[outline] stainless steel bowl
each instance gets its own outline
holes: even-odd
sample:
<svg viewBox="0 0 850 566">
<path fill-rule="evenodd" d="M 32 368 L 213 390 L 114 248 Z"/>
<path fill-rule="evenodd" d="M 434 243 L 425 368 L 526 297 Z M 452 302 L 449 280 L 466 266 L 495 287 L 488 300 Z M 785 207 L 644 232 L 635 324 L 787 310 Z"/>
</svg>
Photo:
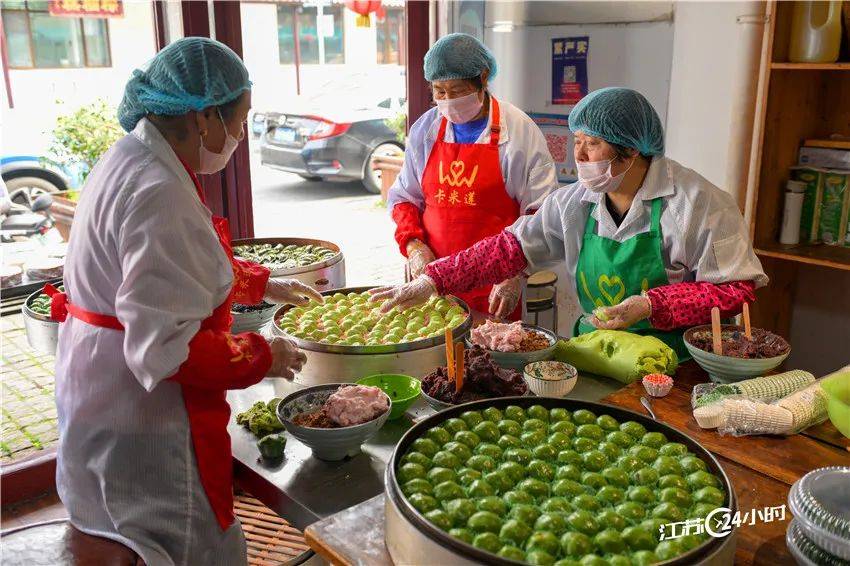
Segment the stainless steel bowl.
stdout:
<svg viewBox="0 0 850 566">
<path fill-rule="evenodd" d="M 649 431 L 663 432 L 671 442 L 680 442 L 707 464 L 708 470 L 721 479 L 726 496 L 723 506 L 734 515 L 737 505 L 731 482 L 715 457 L 692 438 L 669 426 L 627 409 L 579 400 L 542 397 L 507 397 L 473 402 L 451 407 L 420 421 L 407 431 L 396 446 L 387 466 L 385 479 L 386 509 L 385 527 L 387 548 L 395 564 L 459 564 L 517 565 L 521 563 L 496 556 L 450 536 L 432 524 L 408 502 L 402 493 L 395 473 L 409 446 L 429 429 L 466 411 L 483 409 L 493 406 L 501 408 L 511 405 L 523 406 L 540 405 L 547 408 L 562 407 L 571 411 L 586 409 L 598 414 L 608 414 L 621 421 L 637 421 Z M 733 529 L 727 537 L 711 539 L 675 559 L 659 563 L 665 566 L 705 565 L 722 566 L 733 563 L 737 530 Z"/>
<path fill-rule="evenodd" d="M 446 364 L 445 345 L 445 338 L 441 336 L 395 345 L 363 346 L 351 346 L 324 344 L 290 336 L 278 327 L 278 321 L 292 306 L 287 305 L 279 308 L 274 317 L 271 329 L 273 335 L 290 337 L 308 357 L 303 369 L 295 378 L 296 382 L 306 385 L 339 382 L 353 382 L 366 376 L 383 373 L 400 373 L 418 378 L 422 378 L 439 366 Z M 455 341 L 462 341 L 468 333 L 471 326 L 471 316 L 466 321 L 453 331 Z M 346 288 L 323 292 L 325 296 L 337 293 L 360 293 L 375 287 L 362 287 Z M 469 314 L 469 309 L 465 302 L 455 297 L 451 298 Z"/>
<path fill-rule="evenodd" d="M 344 255 L 336 244 L 328 241 L 303 238 L 256 238 L 252 239 L 240 239 L 232 241 L 232 246 L 267 244 L 300 245 L 315 245 L 322 246 L 337 252 L 335 256 L 321 262 L 301 267 L 272 269 L 271 277 L 284 277 L 296 279 L 311 286 L 321 292 L 333 289 L 343 288 L 346 283 Z"/>
<path fill-rule="evenodd" d="M 58 335 L 59 323 L 50 319 L 51 318 L 38 314 L 29 307 L 37 297 L 42 294 L 42 290 L 38 290 L 30 295 L 25 302 L 22 310 L 28 343 L 35 349 L 44 353 L 55 355 L 58 344 Z M 60 281 L 57 285 L 61 285 Z"/>
</svg>

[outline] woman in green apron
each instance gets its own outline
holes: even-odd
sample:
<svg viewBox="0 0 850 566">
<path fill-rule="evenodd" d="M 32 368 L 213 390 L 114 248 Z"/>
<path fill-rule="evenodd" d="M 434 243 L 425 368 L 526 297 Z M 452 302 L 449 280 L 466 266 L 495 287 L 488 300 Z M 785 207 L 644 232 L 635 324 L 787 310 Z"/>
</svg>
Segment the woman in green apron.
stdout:
<svg viewBox="0 0 850 566">
<path fill-rule="evenodd" d="M 570 112 L 569 125 L 575 136 L 575 152 L 579 181 L 550 195 L 535 216 L 521 218 L 501 233 L 480 241 L 471 247 L 430 264 L 423 275 L 404 286 L 380 290 L 376 299 L 389 299 L 383 308 L 419 303 L 435 293 L 448 294 L 564 263 L 574 285 L 572 289 L 585 314 L 576 322 L 575 333 L 585 333 L 601 327 L 655 335 L 683 355 L 682 331 L 688 327 L 709 322 L 712 307 L 719 307 L 724 318 L 739 314 L 744 302 L 754 302 L 754 291 L 768 282 L 749 240 L 749 232 L 734 199 L 690 169 L 664 156 L 663 130 L 657 113 L 640 93 L 626 88 L 605 88 L 589 94 Z"/>
</svg>

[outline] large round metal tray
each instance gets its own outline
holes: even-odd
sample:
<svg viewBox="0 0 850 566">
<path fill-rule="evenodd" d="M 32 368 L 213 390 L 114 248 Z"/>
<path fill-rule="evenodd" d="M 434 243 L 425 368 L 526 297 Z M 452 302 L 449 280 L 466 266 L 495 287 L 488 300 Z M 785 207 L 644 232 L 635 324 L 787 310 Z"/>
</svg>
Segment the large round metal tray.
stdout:
<svg viewBox="0 0 850 566">
<path fill-rule="evenodd" d="M 320 343 L 291 336 L 282 331 L 278 325 L 278 320 L 294 306 L 286 305 L 279 308 L 273 317 L 272 332 L 277 335 L 290 337 L 301 349 L 317 352 L 356 355 L 389 354 L 427 349 L 446 343 L 443 335 L 395 345 L 353 346 Z M 469 307 L 464 301 L 456 297 L 448 297 L 455 302 L 467 312 L 467 320 L 453 331 L 454 340 L 462 339 L 470 330 L 472 323 Z M 364 286 L 339 289 L 323 292 L 322 296 L 328 296 L 338 293 L 361 293 L 377 287 L 374 286 Z"/>
<path fill-rule="evenodd" d="M 396 475 L 401 459 L 411 444 L 429 429 L 468 410 L 481 410 L 493 406 L 499 408 L 515 405 L 526 408 L 532 405 L 540 405 L 548 409 L 559 407 L 572 411 L 585 408 L 598 415 L 608 414 L 622 422 L 632 420 L 641 424 L 649 431 L 663 432 L 670 441 L 680 442 L 707 464 L 709 471 L 721 478 L 726 497 L 722 506 L 731 510 L 732 515 L 736 510 L 736 502 L 731 482 L 715 457 L 691 437 L 665 424 L 653 420 L 643 415 L 623 408 L 586 401 L 545 397 L 519 397 L 515 396 L 477 401 L 451 407 L 435 414 L 417 423 L 407 431 L 396 446 L 387 467 L 385 488 L 387 496 L 398 509 L 403 517 L 430 540 L 468 560 L 482 564 L 512 566 L 523 563 L 496 556 L 450 536 L 432 524 L 408 502 L 401 492 Z M 713 538 L 675 559 L 657 563 L 666 566 L 682 566 L 700 563 L 704 558 L 714 554 L 734 532 L 723 538 Z"/>
<path fill-rule="evenodd" d="M 343 255 L 338 245 L 331 242 L 322 240 L 305 238 L 251 238 L 249 239 L 240 239 L 231 241 L 231 245 L 234 249 L 238 246 L 249 245 L 271 244 L 296 245 L 302 246 L 307 245 L 316 245 L 324 247 L 336 252 L 337 254 L 326 260 L 305 266 L 289 268 L 277 268 L 272 270 L 271 275 L 273 277 L 295 275 L 314 271 L 331 266 L 342 261 Z"/>
</svg>

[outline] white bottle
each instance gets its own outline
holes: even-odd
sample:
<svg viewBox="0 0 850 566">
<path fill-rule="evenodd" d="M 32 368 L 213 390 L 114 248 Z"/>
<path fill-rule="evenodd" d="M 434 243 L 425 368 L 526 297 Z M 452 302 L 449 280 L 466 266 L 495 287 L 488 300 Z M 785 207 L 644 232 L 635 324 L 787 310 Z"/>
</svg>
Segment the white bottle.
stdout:
<svg viewBox="0 0 850 566">
<path fill-rule="evenodd" d="M 800 223 L 803 204 L 805 197 L 806 183 L 790 180 L 786 183 L 786 189 L 783 216 L 779 240 L 781 244 L 790 245 L 799 244 L 800 238 Z"/>
</svg>

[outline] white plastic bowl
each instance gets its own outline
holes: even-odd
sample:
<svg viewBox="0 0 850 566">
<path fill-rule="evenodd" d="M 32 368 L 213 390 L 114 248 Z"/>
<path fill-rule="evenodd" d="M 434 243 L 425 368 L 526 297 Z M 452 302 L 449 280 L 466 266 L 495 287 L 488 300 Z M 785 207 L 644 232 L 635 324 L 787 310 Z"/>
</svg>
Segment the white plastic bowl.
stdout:
<svg viewBox="0 0 850 566">
<path fill-rule="evenodd" d="M 526 365 L 524 371 L 524 378 L 530 390 L 537 396 L 554 397 L 563 397 L 570 393 L 577 383 L 577 372 L 576 368 L 566 363 L 555 361 L 540 361 Z M 554 366 L 556 372 L 562 376 L 558 379 L 544 379 L 533 375 L 532 368 L 536 366 L 545 364 Z"/>
</svg>

